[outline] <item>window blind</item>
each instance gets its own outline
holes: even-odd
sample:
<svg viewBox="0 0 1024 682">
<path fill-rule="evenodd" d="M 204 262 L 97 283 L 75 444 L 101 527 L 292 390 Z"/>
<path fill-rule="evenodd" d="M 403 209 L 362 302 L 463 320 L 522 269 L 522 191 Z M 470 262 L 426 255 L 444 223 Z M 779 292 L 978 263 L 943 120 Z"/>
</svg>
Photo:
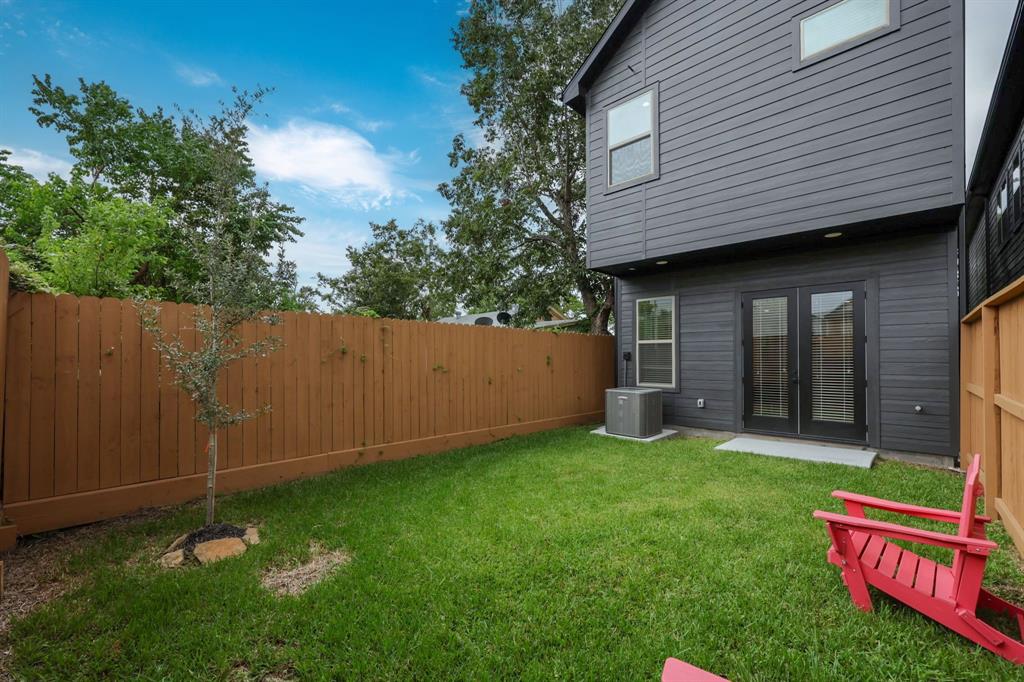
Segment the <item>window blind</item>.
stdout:
<svg viewBox="0 0 1024 682">
<path fill-rule="evenodd" d="M 660 298 L 642 299 L 637 301 L 637 384 L 670 387 L 674 386 L 675 372 L 674 342 L 675 338 L 674 307 L 674 297 L 661 297 Z"/>
<path fill-rule="evenodd" d="M 789 414 L 789 362 L 788 297 L 772 297 L 752 300 L 753 329 L 752 334 L 752 381 L 753 415 L 759 416 L 787 418 Z"/>
<path fill-rule="evenodd" d="M 812 418 L 816 421 L 823 421 L 854 424 L 854 363 L 853 312 L 854 304 L 852 291 L 838 291 L 811 295 L 812 330 L 811 349 Z"/>
<path fill-rule="evenodd" d="M 889 0 L 843 0 L 801 21 L 801 58 L 803 59 L 888 25 L 889 21 Z"/>
</svg>

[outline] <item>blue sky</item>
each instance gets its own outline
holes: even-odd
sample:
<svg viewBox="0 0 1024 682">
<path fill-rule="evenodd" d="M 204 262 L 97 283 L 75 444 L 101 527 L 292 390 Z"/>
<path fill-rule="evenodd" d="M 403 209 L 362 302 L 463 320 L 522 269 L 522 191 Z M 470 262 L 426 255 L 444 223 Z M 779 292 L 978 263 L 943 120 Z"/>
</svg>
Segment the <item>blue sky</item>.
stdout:
<svg viewBox="0 0 1024 682">
<path fill-rule="evenodd" d="M 258 171 L 278 199 L 292 204 L 305 219 L 305 237 L 288 249 L 306 282 L 318 271 L 336 275 L 346 270 L 345 247 L 365 240 L 369 221 L 382 222 L 394 216 L 405 226 L 420 217 L 437 222 L 447 216 L 447 203 L 436 193 L 436 185 L 452 176 L 446 159 L 452 137 L 462 131 L 473 137 L 472 112 L 457 91 L 464 74 L 449 38 L 468 0 L 412 0 L 385 2 L 183 2 L 63 2 L 47 0 L 0 0 L 0 147 L 14 150 L 14 160 L 38 175 L 66 171 L 69 161 L 63 139 L 56 132 L 39 129 L 29 111 L 32 74 L 52 73 L 58 83 L 74 87 L 76 79 L 105 80 L 135 104 L 147 108 L 177 104 L 209 113 L 232 85 L 251 88 L 258 84 L 276 88 L 252 127 L 250 142 Z M 1015 7 L 1015 0 L 967 0 L 967 155 L 970 163 Z"/>
<path fill-rule="evenodd" d="M 65 169 L 68 159 L 64 140 L 53 131 L 39 129 L 29 111 L 32 74 L 52 73 L 57 83 L 75 87 L 77 77 L 106 81 L 140 107 L 179 104 L 207 113 L 229 94 L 229 86 L 252 87 L 259 84 L 276 88 L 253 126 L 250 141 L 258 172 L 278 199 L 294 205 L 305 220 L 306 237 L 288 249 L 307 281 L 318 271 L 335 274 L 345 270 L 344 247 L 364 240 L 370 222 L 396 218 L 405 225 L 420 217 L 438 221 L 447 215 L 447 204 L 436 191 L 437 184 L 451 177 L 446 155 L 457 132 L 472 133 L 472 112 L 457 90 L 464 74 L 449 38 L 465 6 L 464 0 L 423 0 L 405 3 L 309 3 L 64 2 L 0 0 L 0 147 L 14 149 L 15 161 L 38 173 Z"/>
</svg>

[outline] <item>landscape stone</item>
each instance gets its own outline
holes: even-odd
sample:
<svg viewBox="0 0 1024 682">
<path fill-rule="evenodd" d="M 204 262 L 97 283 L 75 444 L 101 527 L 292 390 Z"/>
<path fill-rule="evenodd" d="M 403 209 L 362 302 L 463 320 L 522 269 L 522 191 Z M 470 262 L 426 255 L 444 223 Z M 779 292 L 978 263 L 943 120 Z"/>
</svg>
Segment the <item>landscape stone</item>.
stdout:
<svg viewBox="0 0 1024 682">
<path fill-rule="evenodd" d="M 256 545 L 260 543 L 260 538 L 258 528 L 251 526 L 246 529 L 246 530 L 242 540 L 249 545 Z"/>
<path fill-rule="evenodd" d="M 173 568 L 182 566 L 185 559 L 183 550 L 180 549 L 168 552 L 161 556 L 160 563 L 164 568 Z"/>
<path fill-rule="evenodd" d="M 179 536 L 165 549 L 165 553 L 169 553 L 181 548 L 187 538 L 189 534 L 186 533 Z"/>
<path fill-rule="evenodd" d="M 212 563 L 227 558 L 239 555 L 245 552 L 246 548 L 246 544 L 239 538 L 235 537 L 228 537 L 204 542 L 196 545 L 193 551 L 196 558 L 200 563 L 205 564 Z"/>
</svg>

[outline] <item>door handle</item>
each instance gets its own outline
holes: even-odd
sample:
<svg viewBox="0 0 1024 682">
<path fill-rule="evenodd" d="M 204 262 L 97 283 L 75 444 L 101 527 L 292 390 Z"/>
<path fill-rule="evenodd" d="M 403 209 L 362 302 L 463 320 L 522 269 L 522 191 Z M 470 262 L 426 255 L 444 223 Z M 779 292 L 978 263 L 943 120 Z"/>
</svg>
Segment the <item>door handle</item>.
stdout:
<svg viewBox="0 0 1024 682">
<path fill-rule="evenodd" d="M 790 378 L 790 382 L 793 384 L 799 384 L 800 382 L 799 375 L 796 373 L 791 373 Z"/>
</svg>

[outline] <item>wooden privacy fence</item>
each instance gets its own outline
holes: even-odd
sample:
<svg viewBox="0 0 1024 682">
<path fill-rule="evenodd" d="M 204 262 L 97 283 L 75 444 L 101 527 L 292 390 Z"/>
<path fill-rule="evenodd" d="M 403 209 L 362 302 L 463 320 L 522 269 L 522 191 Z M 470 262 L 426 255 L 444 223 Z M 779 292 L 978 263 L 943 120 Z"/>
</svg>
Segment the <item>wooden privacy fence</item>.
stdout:
<svg viewBox="0 0 1024 682">
<path fill-rule="evenodd" d="M 603 413 L 603 389 L 614 385 L 614 346 L 611 337 L 285 312 L 281 326 L 247 323 L 241 331 L 247 341 L 273 334 L 283 338 L 284 348 L 266 358 L 240 360 L 230 367 L 222 382 L 223 397 L 233 406 L 254 410 L 265 403 L 273 408 L 255 419 L 222 431 L 219 443 L 218 491 L 240 490 L 356 464 L 395 459 L 489 441 L 514 434 L 601 420 Z M 130 301 L 61 295 L 15 293 L 8 300 L 3 456 L 3 510 L 21 534 L 87 522 L 147 506 L 177 502 L 203 495 L 206 431 L 194 422 L 192 403 L 172 384 Z M 191 304 L 164 304 L 160 315 L 164 329 L 181 331 L 187 343 L 195 343 Z"/>
<path fill-rule="evenodd" d="M 983 302 L 961 321 L 961 436 L 960 453 L 965 464 L 974 453 L 981 453 L 986 512 L 1000 518 L 1019 549 L 1024 552 L 1024 423 L 1024 294 L 1023 277 Z"/>
</svg>

